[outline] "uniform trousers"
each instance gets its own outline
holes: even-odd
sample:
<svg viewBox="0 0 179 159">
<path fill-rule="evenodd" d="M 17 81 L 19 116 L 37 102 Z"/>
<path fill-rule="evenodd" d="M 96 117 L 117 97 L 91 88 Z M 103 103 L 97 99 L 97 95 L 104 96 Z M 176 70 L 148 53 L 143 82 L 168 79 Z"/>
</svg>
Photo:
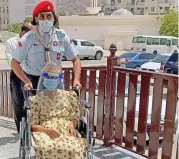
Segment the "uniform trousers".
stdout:
<svg viewBox="0 0 179 159">
<path fill-rule="evenodd" d="M 24 84 L 16 75 L 13 70 L 11 70 L 10 77 L 10 87 L 12 99 L 12 102 L 14 110 L 14 115 L 15 123 L 17 128 L 18 134 L 20 131 L 20 124 L 22 117 L 24 114 L 23 108 L 24 106 L 24 97 L 22 88 Z M 37 85 L 39 80 L 39 76 L 35 76 L 27 74 L 28 77 L 32 83 L 33 87 L 33 89 L 37 89 Z M 37 93 L 34 90 L 33 94 Z"/>
</svg>

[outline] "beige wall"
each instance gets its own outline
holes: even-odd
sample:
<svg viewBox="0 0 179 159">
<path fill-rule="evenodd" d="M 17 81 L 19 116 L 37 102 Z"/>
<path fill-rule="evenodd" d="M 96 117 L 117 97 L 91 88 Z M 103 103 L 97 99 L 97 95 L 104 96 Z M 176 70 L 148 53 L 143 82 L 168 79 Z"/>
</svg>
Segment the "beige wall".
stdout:
<svg viewBox="0 0 179 159">
<path fill-rule="evenodd" d="M 159 35 L 160 21 L 156 18 L 159 16 L 147 15 L 136 15 L 134 16 L 73 16 L 59 17 L 59 20 L 60 28 L 65 30 L 71 38 L 82 39 L 90 40 L 91 41 L 97 45 L 100 45 L 106 49 L 108 49 L 110 44 L 114 42 L 120 45 L 120 49 L 130 50 L 133 36 L 139 34 L 155 35 Z"/>
</svg>

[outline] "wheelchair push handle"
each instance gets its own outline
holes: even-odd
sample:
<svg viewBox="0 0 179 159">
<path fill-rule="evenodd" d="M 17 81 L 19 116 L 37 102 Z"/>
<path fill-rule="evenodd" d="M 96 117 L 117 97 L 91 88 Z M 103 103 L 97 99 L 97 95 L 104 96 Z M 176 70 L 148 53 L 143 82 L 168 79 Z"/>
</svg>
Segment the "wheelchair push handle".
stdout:
<svg viewBox="0 0 179 159">
<path fill-rule="evenodd" d="M 80 97 L 80 88 L 78 86 L 74 86 L 73 89 L 73 91 L 78 95 L 76 96 Z"/>
</svg>

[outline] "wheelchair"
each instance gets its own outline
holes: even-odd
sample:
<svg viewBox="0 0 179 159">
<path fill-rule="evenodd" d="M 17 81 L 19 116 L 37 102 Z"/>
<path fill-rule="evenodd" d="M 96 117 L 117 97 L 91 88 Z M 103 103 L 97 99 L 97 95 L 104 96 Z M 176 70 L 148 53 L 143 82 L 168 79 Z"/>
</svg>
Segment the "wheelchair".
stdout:
<svg viewBox="0 0 179 159">
<path fill-rule="evenodd" d="M 30 91 L 37 91 L 34 89 L 32 89 L 28 91 L 24 91 L 25 104 L 24 105 L 24 114 L 21 121 L 20 126 L 20 142 L 19 155 L 19 159 L 31 159 L 31 125 L 30 121 L 31 113 L 31 109 L 28 98 L 29 100 Z M 76 129 L 77 129 L 81 136 L 81 137 L 86 138 L 87 142 L 87 152 L 86 159 L 93 159 L 92 150 L 93 144 L 94 146 L 95 141 L 96 140 L 92 139 L 92 133 L 89 124 L 89 109 L 92 107 L 84 100 L 80 99 L 80 90 L 77 88 L 72 90 L 77 94 L 80 103 L 83 107 L 84 113 L 85 115 L 83 119 L 80 119 L 78 125 Z"/>
</svg>

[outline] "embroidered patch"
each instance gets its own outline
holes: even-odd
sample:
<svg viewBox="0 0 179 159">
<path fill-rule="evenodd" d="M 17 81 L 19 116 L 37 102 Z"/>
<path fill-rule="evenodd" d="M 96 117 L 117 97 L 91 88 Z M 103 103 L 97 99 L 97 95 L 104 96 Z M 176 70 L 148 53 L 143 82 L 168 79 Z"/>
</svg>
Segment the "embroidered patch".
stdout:
<svg viewBox="0 0 179 159">
<path fill-rule="evenodd" d="M 62 46 L 62 42 L 60 40 L 58 43 L 58 46 Z"/>
<path fill-rule="evenodd" d="M 22 42 L 18 42 L 18 46 L 21 47 L 22 47 Z"/>
<path fill-rule="evenodd" d="M 56 42 L 55 40 L 53 43 L 53 46 L 57 46 L 58 44 L 57 40 Z"/>
<path fill-rule="evenodd" d="M 57 53 L 57 60 L 60 60 L 61 58 L 61 53 Z"/>
</svg>

